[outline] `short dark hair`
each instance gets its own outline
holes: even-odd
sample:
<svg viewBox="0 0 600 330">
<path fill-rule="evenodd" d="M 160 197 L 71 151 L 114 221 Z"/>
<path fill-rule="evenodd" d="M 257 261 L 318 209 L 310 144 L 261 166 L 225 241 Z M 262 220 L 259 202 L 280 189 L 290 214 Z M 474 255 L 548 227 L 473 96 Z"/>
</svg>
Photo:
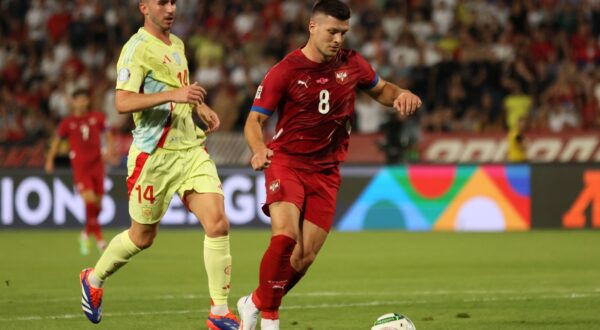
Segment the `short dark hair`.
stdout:
<svg viewBox="0 0 600 330">
<path fill-rule="evenodd" d="M 77 88 L 72 94 L 72 98 L 75 98 L 79 96 L 85 96 L 90 97 L 90 93 L 89 93 L 88 89 L 82 88 Z"/>
<path fill-rule="evenodd" d="M 347 4 L 341 1 L 337 0 L 320 0 L 315 3 L 312 9 L 312 14 L 314 15 L 318 13 L 321 13 L 335 18 L 344 21 L 349 19 L 351 15 L 351 11 Z"/>
</svg>

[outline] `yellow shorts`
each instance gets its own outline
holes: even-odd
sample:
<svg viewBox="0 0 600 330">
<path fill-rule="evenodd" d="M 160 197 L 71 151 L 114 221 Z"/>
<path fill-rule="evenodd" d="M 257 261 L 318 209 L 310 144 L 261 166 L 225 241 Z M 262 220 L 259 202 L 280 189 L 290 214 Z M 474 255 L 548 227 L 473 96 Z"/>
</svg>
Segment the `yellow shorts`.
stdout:
<svg viewBox="0 0 600 330">
<path fill-rule="evenodd" d="M 141 224 L 153 224 L 160 221 L 166 212 L 174 194 L 177 193 L 185 203 L 184 196 L 186 192 L 193 191 L 200 193 L 217 193 L 223 195 L 221 184 L 215 165 L 204 148 L 199 146 L 183 150 L 166 150 L 158 147 L 151 155 L 141 151 L 132 144 L 129 151 L 127 166 L 128 168 L 127 184 L 129 200 L 129 213 L 132 219 Z"/>
</svg>

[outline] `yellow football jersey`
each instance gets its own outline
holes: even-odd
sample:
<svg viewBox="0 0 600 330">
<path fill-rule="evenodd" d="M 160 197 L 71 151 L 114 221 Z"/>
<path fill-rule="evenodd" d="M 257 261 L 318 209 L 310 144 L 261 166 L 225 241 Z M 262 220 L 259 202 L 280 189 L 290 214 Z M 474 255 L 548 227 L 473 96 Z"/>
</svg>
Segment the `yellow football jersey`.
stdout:
<svg viewBox="0 0 600 330">
<path fill-rule="evenodd" d="M 117 78 L 116 89 L 139 93 L 149 94 L 176 89 L 189 84 L 189 72 L 183 43 L 176 35 L 170 34 L 171 45 L 166 44 L 146 31 L 143 27 L 136 32 L 123 47 L 117 65 Z M 144 152 L 151 153 L 158 147 L 175 150 L 185 149 L 203 144 L 205 139 L 205 134 L 193 121 L 192 114 L 193 108 L 192 104 L 168 102 L 145 110 L 133 113 L 133 117 L 136 127 L 132 132 L 135 146 Z"/>
</svg>

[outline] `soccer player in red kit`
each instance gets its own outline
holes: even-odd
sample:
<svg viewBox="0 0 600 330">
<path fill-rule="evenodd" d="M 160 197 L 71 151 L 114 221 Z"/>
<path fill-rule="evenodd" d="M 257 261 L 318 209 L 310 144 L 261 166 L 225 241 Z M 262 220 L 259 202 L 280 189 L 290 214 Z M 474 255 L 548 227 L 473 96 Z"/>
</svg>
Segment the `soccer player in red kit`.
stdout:
<svg viewBox="0 0 600 330">
<path fill-rule="evenodd" d="M 106 132 L 107 150 L 107 160 L 114 160 L 112 144 L 112 136 L 107 127 L 104 113 L 89 110 L 90 104 L 90 96 L 86 90 L 80 89 L 74 92 L 70 101 L 72 114 L 60 121 L 57 133 L 53 140 L 46 160 L 45 169 L 47 173 L 52 173 L 54 169 L 54 162 L 61 139 L 67 139 L 70 147 L 69 156 L 73 173 L 73 179 L 75 186 L 85 203 L 86 221 L 85 227 L 80 236 L 80 250 L 82 254 L 87 255 L 89 242 L 88 237 L 90 233 L 94 235 L 98 248 L 101 252 L 106 246 L 98 220 L 101 209 L 101 202 L 104 191 L 104 165 L 101 150 L 101 133 Z"/>
<path fill-rule="evenodd" d="M 402 115 L 410 115 L 420 107 L 422 101 L 411 92 L 379 78 L 367 61 L 356 51 L 342 48 L 344 37 L 349 28 L 350 9 L 343 2 L 336 0 L 321 0 L 314 5 L 309 25 L 310 36 L 306 45 L 290 53 L 267 73 L 258 89 L 244 129 L 246 139 L 253 153 L 251 163 L 254 170 L 265 170 L 267 198 L 263 211 L 272 218 L 272 238 L 260 265 L 258 287 L 249 295 L 241 298 L 238 303 L 241 320 L 240 330 L 255 329 L 259 310 L 262 314 L 261 329 L 280 329 L 278 312 L 282 298 L 304 275 L 324 243 L 332 226 L 336 203 L 336 196 L 340 183 L 339 166 L 346 156 L 357 87 L 382 104 L 394 108 Z M 263 142 L 262 125 L 276 110 L 279 116 L 273 140 L 267 145 Z"/>
</svg>

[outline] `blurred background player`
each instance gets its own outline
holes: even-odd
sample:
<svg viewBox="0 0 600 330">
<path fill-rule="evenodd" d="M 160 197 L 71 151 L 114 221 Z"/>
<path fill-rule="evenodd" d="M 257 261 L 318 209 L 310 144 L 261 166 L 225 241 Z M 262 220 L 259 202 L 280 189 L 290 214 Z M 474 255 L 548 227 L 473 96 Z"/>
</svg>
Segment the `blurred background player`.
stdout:
<svg viewBox="0 0 600 330">
<path fill-rule="evenodd" d="M 267 199 L 262 211 L 271 217 L 272 238 L 260 265 L 258 287 L 249 295 L 241 298 L 238 303 L 241 320 L 240 330 L 255 329 L 259 310 L 262 316 L 261 329 L 279 329 L 279 309 L 283 295 L 290 291 L 308 270 L 325 241 L 333 223 L 337 194 L 341 180 L 339 166 L 346 158 L 357 87 L 363 90 L 372 98 L 387 107 L 393 107 L 402 115 L 411 115 L 422 105 L 421 100 L 411 92 L 379 78 L 370 65 L 357 51 L 342 48 L 345 35 L 349 29 L 350 8 L 339 0 L 321 0 L 314 5 L 308 29 L 311 34 L 306 45 L 290 53 L 267 73 L 257 91 L 245 128 L 245 136 L 252 152 L 251 164 L 254 170 L 265 170 Z M 264 142 L 262 128 L 265 122 L 277 110 L 279 115 L 274 138 L 267 147 Z"/>
<path fill-rule="evenodd" d="M 73 181 L 85 204 L 85 227 L 80 236 L 80 252 L 84 255 L 89 254 L 89 235 L 93 233 L 99 251 L 103 251 L 106 246 L 98 219 L 101 209 L 101 203 L 104 192 L 104 182 L 105 172 L 102 151 L 102 134 L 105 134 L 107 145 L 104 159 L 114 164 L 116 160 L 111 131 L 107 128 L 105 116 L 102 112 L 90 111 L 90 96 L 87 90 L 79 89 L 74 92 L 70 100 L 71 115 L 63 119 L 59 124 L 56 135 L 53 139 L 46 160 L 45 169 L 47 173 L 52 173 L 55 166 L 54 162 L 59 149 L 60 143 L 64 139 L 68 140 L 69 148 L 69 156 L 73 173 Z"/>
<path fill-rule="evenodd" d="M 218 129 L 220 124 L 218 116 L 204 102 L 205 90 L 196 83 L 189 84 L 189 71 L 183 42 L 171 32 L 176 10 L 175 0 L 140 0 L 139 9 L 144 16 L 144 25 L 129 40 L 123 48 L 117 65 L 117 77 L 115 105 L 119 113 L 132 113 L 136 126 L 133 132 L 133 142 L 129 150 L 127 183 L 129 198 L 129 212 L 132 220 L 130 228 L 114 237 L 94 268 L 84 269 L 79 276 L 83 292 L 82 308 L 87 318 L 95 324 L 101 321 L 102 286 L 105 280 L 129 261 L 134 255 L 151 246 L 157 234 L 159 223 L 167 210 L 175 192 L 201 223 L 205 231 L 204 250 L 204 263 L 207 274 L 211 306 L 206 324 L 209 329 L 220 329 L 233 330 L 238 328 L 237 317 L 228 309 L 227 300 L 230 286 L 231 260 L 229 241 L 229 222 L 225 216 L 223 193 L 215 165 L 204 148 L 205 132 L 195 125 L 191 114 L 195 110 L 208 128 L 207 132 Z"/>
</svg>

